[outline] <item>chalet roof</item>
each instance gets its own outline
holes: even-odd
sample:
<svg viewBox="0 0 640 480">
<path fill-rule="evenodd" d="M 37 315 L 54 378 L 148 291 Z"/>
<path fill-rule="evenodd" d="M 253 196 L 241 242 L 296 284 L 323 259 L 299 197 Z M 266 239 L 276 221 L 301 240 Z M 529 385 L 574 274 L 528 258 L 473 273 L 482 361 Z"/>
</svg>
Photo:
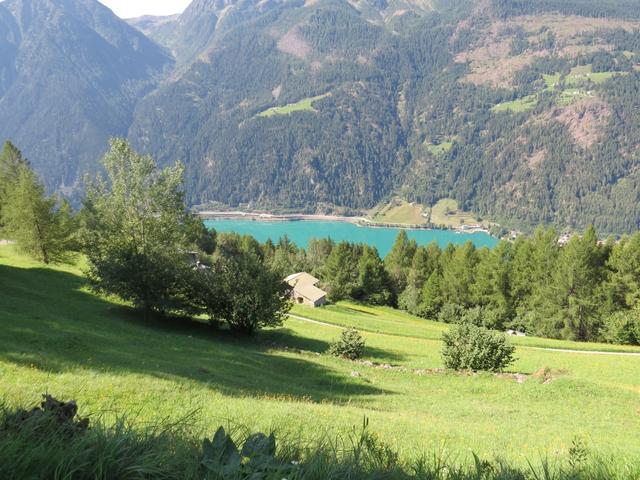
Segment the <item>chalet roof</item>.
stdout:
<svg viewBox="0 0 640 480">
<path fill-rule="evenodd" d="M 313 285 L 309 284 L 302 284 L 294 287 L 294 294 L 301 296 L 311 301 L 311 302 L 315 302 L 325 297 L 326 297 L 327 293 Z"/>
<path fill-rule="evenodd" d="M 286 283 L 293 287 L 304 285 L 316 285 L 320 280 L 305 272 L 301 272 L 290 275 L 284 279 Z"/>
</svg>

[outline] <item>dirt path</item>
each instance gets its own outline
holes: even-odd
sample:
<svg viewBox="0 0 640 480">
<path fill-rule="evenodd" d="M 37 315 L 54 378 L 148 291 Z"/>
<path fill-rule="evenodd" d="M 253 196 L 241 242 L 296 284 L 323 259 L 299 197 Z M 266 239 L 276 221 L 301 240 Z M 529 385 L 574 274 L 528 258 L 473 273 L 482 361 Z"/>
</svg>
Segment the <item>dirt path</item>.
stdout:
<svg viewBox="0 0 640 480">
<path fill-rule="evenodd" d="M 342 329 L 346 328 L 345 327 L 325 322 L 319 321 L 304 317 L 293 314 L 287 314 L 288 317 L 300 320 L 305 322 L 331 327 Z"/>
<path fill-rule="evenodd" d="M 527 348 L 537 350 L 565 353 L 590 354 L 591 355 L 606 355 L 629 356 L 640 356 L 640 352 L 631 352 L 599 351 L 581 350 L 563 349 L 557 348 L 535 347 L 523 346 L 523 348 Z"/>
<path fill-rule="evenodd" d="M 517 347 L 543 351 L 563 353 L 572 353 L 590 355 L 604 355 L 625 356 L 640 357 L 640 352 L 613 352 L 601 351 L 579 350 L 540 347 L 520 345 L 516 345 Z M 341 329 L 346 327 L 330 323 L 319 321 L 293 314 L 287 314 L 289 317 L 309 323 Z M 385 335 L 384 333 L 376 332 L 368 332 L 370 333 L 374 333 L 378 335 Z"/>
</svg>

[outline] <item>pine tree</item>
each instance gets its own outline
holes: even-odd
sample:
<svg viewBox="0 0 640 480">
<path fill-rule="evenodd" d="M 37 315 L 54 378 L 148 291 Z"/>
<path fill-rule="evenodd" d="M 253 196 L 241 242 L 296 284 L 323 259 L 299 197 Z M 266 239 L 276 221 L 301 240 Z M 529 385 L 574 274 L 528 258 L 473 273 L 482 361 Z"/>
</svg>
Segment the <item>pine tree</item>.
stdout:
<svg viewBox="0 0 640 480">
<path fill-rule="evenodd" d="M 548 301 L 548 289 L 555 271 L 559 253 L 558 238 L 557 234 L 553 229 L 547 230 L 539 227 L 531 238 L 521 237 L 513 245 L 511 267 L 509 272 L 511 301 L 515 318 L 513 326 L 524 329 L 530 333 L 543 335 L 545 331 L 550 331 L 546 325 L 549 318 L 544 310 L 544 303 Z"/>
<path fill-rule="evenodd" d="M 607 309 L 611 312 L 621 309 L 630 309 L 640 304 L 640 233 L 637 233 L 632 236 L 623 238 L 619 243 L 612 248 L 608 261 L 607 266 L 611 273 L 604 286 L 604 290 L 607 303 Z"/>
<path fill-rule="evenodd" d="M 409 240 L 406 231 L 401 230 L 397 237 L 391 250 L 385 258 L 384 263 L 386 269 L 390 276 L 394 288 L 394 292 L 398 295 L 407 287 L 408 278 L 412 262 L 417 249 L 417 243 L 413 240 Z"/>
<path fill-rule="evenodd" d="M 443 267 L 443 276 L 441 284 L 442 295 L 445 302 L 470 307 L 474 305 L 473 300 L 473 284 L 475 280 L 475 270 L 478 260 L 477 252 L 475 247 L 470 241 L 462 245 L 457 247 L 452 257 Z"/>
<path fill-rule="evenodd" d="M 510 280 L 509 276 L 511 267 L 511 261 L 512 247 L 510 243 L 502 241 L 491 250 L 484 250 L 477 267 L 474 288 L 475 303 L 482 306 L 491 311 L 501 321 L 497 322 L 500 326 L 511 317 L 512 310 L 510 288 Z"/>
<path fill-rule="evenodd" d="M 76 229 L 70 207 L 66 202 L 60 202 L 54 197 L 46 197 L 44 187 L 32 170 L 26 165 L 20 165 L 17 177 L 11 184 L 6 187 L 7 198 L 2 209 L 2 219 L 4 234 L 16 242 L 21 250 L 46 264 L 64 261 L 68 258 L 69 250 L 72 246 L 73 238 Z"/>
<path fill-rule="evenodd" d="M 438 267 L 441 251 L 437 243 L 433 242 L 428 247 L 418 247 L 414 256 L 407 281 L 407 286 L 398 298 L 398 306 L 403 309 L 415 314 L 419 314 L 419 307 L 422 301 L 422 290 L 426 282 L 434 270 Z"/>
<path fill-rule="evenodd" d="M 564 338 L 584 341 L 596 338 L 599 326 L 597 322 L 598 315 L 599 299 L 596 294 L 601 277 L 604 260 L 601 250 L 598 246 L 596 233 L 594 228 L 589 226 L 582 237 L 574 236 L 562 250 L 557 263 L 544 305 L 544 310 L 550 318 L 556 319 L 557 324 L 550 326 L 553 331 L 561 326 L 561 334 Z"/>
<path fill-rule="evenodd" d="M 358 279 L 356 288 L 354 293 L 357 299 L 378 305 L 385 305 L 390 303 L 392 298 L 388 276 L 383 263 L 379 256 L 376 248 L 365 245 L 358 265 Z"/>
<path fill-rule="evenodd" d="M 354 258 L 352 247 L 349 243 L 343 241 L 335 245 L 327 259 L 324 269 L 324 278 L 328 286 L 329 294 L 329 298 L 333 301 L 341 300 L 352 296 L 357 281 L 358 273 L 358 263 L 357 258 Z"/>
<path fill-rule="evenodd" d="M 422 300 L 420 304 L 418 314 L 425 318 L 435 319 L 444 303 L 442 295 L 441 283 L 442 281 L 442 275 L 438 268 L 432 272 L 432 273 L 423 288 L 421 296 Z"/>
<path fill-rule="evenodd" d="M 9 195 L 8 191 L 11 186 L 15 184 L 23 168 L 29 168 L 29 162 L 23 158 L 22 154 L 10 141 L 6 141 L 3 148 L 2 152 L 0 152 L 0 228 L 3 226 L 1 221 L 3 205 L 7 204 L 9 200 Z"/>
</svg>

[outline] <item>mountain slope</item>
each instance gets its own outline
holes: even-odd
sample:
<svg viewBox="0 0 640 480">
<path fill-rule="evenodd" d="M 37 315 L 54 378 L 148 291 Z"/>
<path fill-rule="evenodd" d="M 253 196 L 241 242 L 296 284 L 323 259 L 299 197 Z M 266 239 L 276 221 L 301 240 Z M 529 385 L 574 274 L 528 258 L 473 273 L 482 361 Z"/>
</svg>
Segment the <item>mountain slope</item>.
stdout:
<svg viewBox="0 0 640 480">
<path fill-rule="evenodd" d="M 105 140 L 110 136 L 125 135 L 130 124 L 135 103 L 153 85 L 154 79 L 171 61 L 170 57 L 158 46 L 115 16 L 110 10 L 93 0 L 8 0 L 0 4 L 0 90 L 0 138 L 11 138 L 24 152 L 44 177 L 50 189 L 74 186 L 80 172 L 94 169 L 97 159 L 106 148 Z"/>
<path fill-rule="evenodd" d="M 640 226 L 638 175 L 640 125 L 637 113 L 640 56 L 639 11 L 626 0 L 595 2 L 590 0 L 529 2 L 484 1 L 426 2 L 317 0 L 312 2 L 286 1 L 194 2 L 173 29 L 174 47 L 191 31 L 189 43 L 196 51 L 174 48 L 180 66 L 169 82 L 139 104 L 129 137 L 139 146 L 164 161 L 181 158 L 188 166 L 188 192 L 193 203 L 220 202 L 227 204 L 314 210 L 328 206 L 366 209 L 394 193 L 428 204 L 452 195 L 465 207 L 506 223 L 528 226 L 543 222 L 580 227 L 592 221 L 603 231 L 623 232 Z M 296 107 L 318 97 L 306 110 Z"/>
<path fill-rule="evenodd" d="M 620 233 L 640 228 L 640 17 L 639 0 L 195 0 L 180 17 L 131 19 L 134 30 L 93 0 L 8 0 L 0 6 L 0 135 L 16 140 L 47 179 L 50 189 L 73 185 L 80 171 L 92 170 L 110 135 L 127 135 L 137 148 L 154 155 L 161 163 L 185 162 L 187 198 L 195 205 L 219 203 L 233 206 L 311 211 L 350 211 L 367 209 L 396 195 L 410 201 L 431 205 L 444 198 L 454 198 L 461 207 L 508 226 L 530 227 L 542 223 L 581 228 L 592 222 L 603 232 Z"/>
<path fill-rule="evenodd" d="M 402 108 L 396 79 L 386 78 L 385 58 L 377 58 L 379 51 L 399 57 L 393 61 L 412 61 L 401 40 L 385 24 L 382 16 L 374 23 L 366 18 L 363 12 L 344 2 L 318 2 L 308 9 L 297 2 L 257 3 L 247 12 L 247 2 L 228 6 L 214 33 L 209 35 L 197 58 L 174 79 L 140 104 L 130 134 L 132 140 L 161 159 L 181 158 L 190 169 L 188 188 L 193 201 L 219 200 L 229 203 L 257 201 L 264 205 L 300 208 L 322 203 L 358 208 L 369 206 L 400 184 L 408 160 Z M 321 95 L 312 109 L 287 115 L 260 116 L 274 105 L 286 105 Z M 438 53 L 430 50 L 422 53 L 429 67 L 446 64 Z M 416 42 L 428 46 L 433 35 L 440 35 L 440 28 L 423 34 L 416 28 Z M 446 34 L 436 41 L 446 41 Z"/>
</svg>

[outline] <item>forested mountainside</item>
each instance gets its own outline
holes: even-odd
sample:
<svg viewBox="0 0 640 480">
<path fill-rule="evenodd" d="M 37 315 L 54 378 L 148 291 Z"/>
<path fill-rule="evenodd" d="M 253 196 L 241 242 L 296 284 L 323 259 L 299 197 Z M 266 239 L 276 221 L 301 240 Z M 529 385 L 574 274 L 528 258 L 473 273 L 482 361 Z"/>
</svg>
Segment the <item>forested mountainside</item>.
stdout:
<svg viewBox="0 0 640 480">
<path fill-rule="evenodd" d="M 71 62 L 82 72 L 105 71 L 117 77 L 114 81 L 119 117 L 111 114 L 114 106 L 90 104 L 101 128 L 84 134 L 78 122 L 73 129 L 46 122 L 47 103 L 69 97 L 68 109 L 72 112 L 88 107 L 70 87 L 55 95 L 42 88 L 18 106 L 21 130 L 36 136 L 15 136 L 4 116 L 5 102 L 17 100 L 3 85 L 24 90 L 23 82 L 12 82 L 12 65 L 30 66 L 34 75 L 50 76 L 33 56 L 16 63 L 6 54 L 0 81 L 0 134 L 13 138 L 48 176 L 53 155 L 33 139 L 56 132 L 57 145 L 50 146 L 66 176 L 62 182 L 67 185 L 88 163 L 77 164 L 77 148 L 101 152 L 92 143 L 126 130 L 132 143 L 165 164 L 177 160 L 185 162 L 188 200 L 196 205 L 218 202 L 232 206 L 304 210 L 367 209 L 393 195 L 428 205 L 450 196 L 462 207 L 507 225 L 528 226 L 544 223 L 580 228 L 593 222 L 601 232 L 621 233 L 640 227 L 640 0 L 195 0 L 181 16 L 166 18 L 146 17 L 129 22 L 142 33 L 134 33 L 115 17 L 107 16 L 127 40 L 112 42 L 121 49 L 116 57 L 92 54 L 89 41 L 81 62 Z M 11 0 L 0 4 L 0 51 L 15 45 L 17 9 L 36 0 Z M 103 11 L 93 0 L 37 0 L 64 9 L 81 4 Z M 164 79 L 149 92 L 145 92 L 164 68 Z M 53 25 L 49 28 L 71 43 L 72 38 Z M 90 80 L 95 91 L 102 91 L 99 82 Z M 61 59 L 52 63 L 63 70 Z"/>
<path fill-rule="evenodd" d="M 154 78 L 174 61 L 163 49 L 117 17 L 103 5 L 93 0 L 6 0 L 0 4 L 0 139 L 10 139 L 25 151 L 50 188 L 70 192 L 77 182 L 79 172 L 94 169 L 100 156 L 108 147 L 106 140 L 113 135 L 125 136 L 133 118 L 133 111 L 138 100 L 154 86 Z"/>
</svg>

